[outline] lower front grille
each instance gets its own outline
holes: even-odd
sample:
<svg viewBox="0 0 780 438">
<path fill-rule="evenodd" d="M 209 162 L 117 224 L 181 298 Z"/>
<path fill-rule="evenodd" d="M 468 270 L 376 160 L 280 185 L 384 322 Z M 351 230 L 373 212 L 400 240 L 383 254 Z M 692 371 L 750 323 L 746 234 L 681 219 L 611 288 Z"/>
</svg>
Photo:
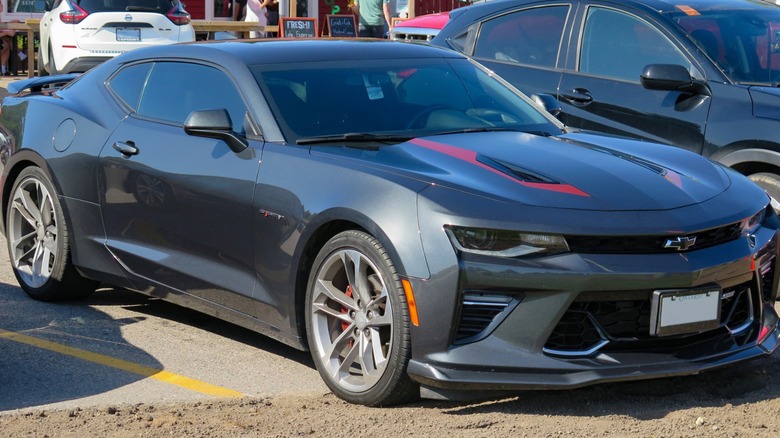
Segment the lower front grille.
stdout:
<svg viewBox="0 0 780 438">
<path fill-rule="evenodd" d="M 614 349 L 640 348 L 645 345 L 652 344 L 654 348 L 672 347 L 686 342 L 691 335 L 682 335 L 659 337 L 650 335 L 651 292 L 647 292 L 647 298 L 641 300 L 579 301 L 572 303 L 558 323 L 544 346 L 544 351 L 549 354 L 565 356 L 586 356 L 598 351 L 607 351 Z M 753 290 L 749 282 L 723 290 L 721 301 L 720 328 L 726 328 L 731 333 L 737 333 L 746 329 L 753 321 L 755 313 L 753 302 Z M 631 291 L 628 295 L 636 295 Z"/>
<path fill-rule="evenodd" d="M 462 297 L 460 316 L 457 331 L 455 337 L 455 344 L 463 344 L 477 341 L 489 335 L 496 326 L 512 311 L 522 298 L 503 294 L 493 294 L 481 292 L 465 292 Z"/>
</svg>

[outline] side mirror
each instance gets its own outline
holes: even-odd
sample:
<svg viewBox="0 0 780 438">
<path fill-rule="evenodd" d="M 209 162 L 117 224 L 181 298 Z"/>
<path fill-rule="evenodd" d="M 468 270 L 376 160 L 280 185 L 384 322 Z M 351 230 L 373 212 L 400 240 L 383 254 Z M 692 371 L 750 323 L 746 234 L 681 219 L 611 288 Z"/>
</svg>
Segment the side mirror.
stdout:
<svg viewBox="0 0 780 438">
<path fill-rule="evenodd" d="M 651 90 L 672 91 L 677 91 L 709 96 L 712 94 L 706 84 L 700 82 L 694 81 L 689 72 L 686 68 L 680 65 L 668 64 L 652 64 L 646 66 L 643 70 L 640 76 L 640 82 L 644 88 Z"/>
<path fill-rule="evenodd" d="M 531 97 L 532 100 L 540 106 L 546 111 L 555 117 L 557 117 L 562 112 L 562 108 L 560 104 L 557 99 L 553 96 L 549 94 L 533 94 Z"/>
<path fill-rule="evenodd" d="M 226 109 L 214 109 L 210 110 L 205 110 L 193 111 L 188 117 L 184 123 L 184 130 L 186 134 L 194 136 L 219 139 L 225 141 L 232 151 L 236 153 L 240 153 L 248 147 L 247 141 L 234 131 L 229 113 Z"/>
</svg>

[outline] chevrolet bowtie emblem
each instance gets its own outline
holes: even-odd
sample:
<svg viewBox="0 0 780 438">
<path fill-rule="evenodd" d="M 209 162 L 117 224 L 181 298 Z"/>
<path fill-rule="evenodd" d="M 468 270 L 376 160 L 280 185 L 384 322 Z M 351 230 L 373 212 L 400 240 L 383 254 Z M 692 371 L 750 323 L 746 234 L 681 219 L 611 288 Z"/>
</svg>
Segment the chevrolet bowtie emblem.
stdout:
<svg viewBox="0 0 780 438">
<path fill-rule="evenodd" d="M 664 245 L 664 248 L 669 248 L 674 249 L 678 251 L 683 251 L 688 249 L 695 244 L 696 240 L 696 236 L 690 237 L 678 237 L 667 239 Z"/>
</svg>

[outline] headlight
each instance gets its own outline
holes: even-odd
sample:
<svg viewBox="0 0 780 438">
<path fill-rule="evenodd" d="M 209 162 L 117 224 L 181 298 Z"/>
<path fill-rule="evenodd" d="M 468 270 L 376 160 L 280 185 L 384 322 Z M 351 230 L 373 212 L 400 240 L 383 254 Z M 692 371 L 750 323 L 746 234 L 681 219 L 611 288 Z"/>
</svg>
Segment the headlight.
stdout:
<svg viewBox="0 0 780 438">
<path fill-rule="evenodd" d="M 504 257 L 518 257 L 532 255 L 538 256 L 545 255 L 550 255 L 568 252 L 569 248 L 563 236 L 559 235 L 479 228 L 471 228 L 455 226 L 445 226 L 446 231 L 454 247 L 461 251 L 470 253 Z"/>
<path fill-rule="evenodd" d="M 752 216 L 743 220 L 742 223 L 742 231 L 746 233 L 752 233 L 757 230 L 759 226 L 763 223 L 766 213 L 766 209 L 764 209 Z"/>
</svg>

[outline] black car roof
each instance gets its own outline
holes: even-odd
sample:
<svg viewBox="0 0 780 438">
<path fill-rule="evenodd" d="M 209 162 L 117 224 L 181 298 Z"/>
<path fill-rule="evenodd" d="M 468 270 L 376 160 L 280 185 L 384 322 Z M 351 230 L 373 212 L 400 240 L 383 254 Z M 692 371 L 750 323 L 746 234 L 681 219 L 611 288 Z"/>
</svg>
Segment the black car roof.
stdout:
<svg viewBox="0 0 780 438">
<path fill-rule="evenodd" d="M 661 13 L 672 12 L 684 12 L 681 8 L 688 10 L 693 10 L 701 12 L 711 10 L 728 9 L 757 9 L 771 7 L 778 7 L 774 3 L 763 0 L 602 0 L 606 3 L 612 2 L 627 5 L 632 5 L 651 9 Z M 460 8 L 453 11 L 458 14 L 469 8 L 494 8 L 498 10 L 517 5 L 529 4 L 534 4 L 539 3 L 539 0 L 499 0 L 495 1 L 479 3 L 465 8 Z"/>
<path fill-rule="evenodd" d="M 680 8 L 690 8 L 699 12 L 711 10 L 734 9 L 746 9 L 761 8 L 769 6 L 776 6 L 772 3 L 759 0 L 682 0 L 675 1 L 666 0 L 621 0 L 620 3 L 630 4 L 632 3 L 644 5 L 660 12 L 682 11 Z"/>
<path fill-rule="evenodd" d="M 436 58 L 440 57 L 465 58 L 462 54 L 449 50 L 427 45 L 386 40 L 358 39 L 337 39 L 319 38 L 314 39 L 244 40 L 214 41 L 157 46 L 134 50 L 123 55 L 123 62 L 152 58 L 193 58 L 206 59 L 216 62 L 223 58 L 238 58 L 247 65 L 262 64 L 349 60 L 375 60 L 398 58 Z"/>
</svg>

